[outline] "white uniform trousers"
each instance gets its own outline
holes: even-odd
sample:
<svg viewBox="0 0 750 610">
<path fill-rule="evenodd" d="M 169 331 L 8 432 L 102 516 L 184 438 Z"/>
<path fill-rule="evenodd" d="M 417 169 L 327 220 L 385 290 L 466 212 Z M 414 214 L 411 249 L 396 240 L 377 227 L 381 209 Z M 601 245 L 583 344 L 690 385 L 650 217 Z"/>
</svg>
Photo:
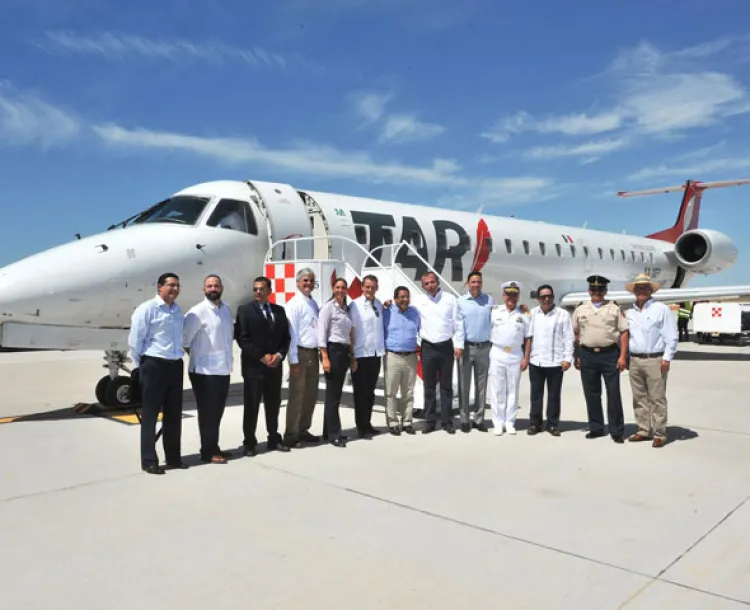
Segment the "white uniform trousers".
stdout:
<svg viewBox="0 0 750 610">
<path fill-rule="evenodd" d="M 490 400 L 493 425 L 497 431 L 501 432 L 503 428 L 514 429 L 518 408 L 520 383 L 522 374 L 521 369 L 521 359 L 504 353 L 500 355 L 495 352 L 499 348 L 493 347 L 490 360 Z"/>
</svg>

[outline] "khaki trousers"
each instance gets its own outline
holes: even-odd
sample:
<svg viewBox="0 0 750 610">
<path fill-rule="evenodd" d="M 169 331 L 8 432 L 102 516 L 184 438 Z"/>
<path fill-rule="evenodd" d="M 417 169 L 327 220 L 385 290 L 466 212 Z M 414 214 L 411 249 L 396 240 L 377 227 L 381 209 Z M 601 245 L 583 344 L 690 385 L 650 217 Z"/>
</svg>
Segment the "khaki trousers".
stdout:
<svg viewBox="0 0 750 610">
<path fill-rule="evenodd" d="M 417 354 L 401 354 L 389 352 L 385 356 L 385 385 L 386 407 L 386 422 L 389 427 L 399 427 L 399 414 L 403 426 L 412 426 L 414 388 L 417 375 Z M 399 390 L 401 398 L 398 398 Z"/>
<path fill-rule="evenodd" d="M 667 409 L 666 388 L 668 373 L 661 371 L 661 358 L 645 358 L 631 357 L 629 365 L 629 375 L 633 399 L 633 405 L 634 413 L 638 427 L 638 433 L 645 436 L 666 439 Z"/>
<path fill-rule="evenodd" d="M 288 445 L 296 444 L 300 439 L 301 434 L 308 433 L 311 426 L 315 406 L 317 402 L 319 384 L 320 366 L 318 351 L 300 348 L 298 354 L 300 369 L 297 375 L 290 373 L 289 397 L 286 412 L 286 425 L 284 437 L 284 443 Z"/>
</svg>

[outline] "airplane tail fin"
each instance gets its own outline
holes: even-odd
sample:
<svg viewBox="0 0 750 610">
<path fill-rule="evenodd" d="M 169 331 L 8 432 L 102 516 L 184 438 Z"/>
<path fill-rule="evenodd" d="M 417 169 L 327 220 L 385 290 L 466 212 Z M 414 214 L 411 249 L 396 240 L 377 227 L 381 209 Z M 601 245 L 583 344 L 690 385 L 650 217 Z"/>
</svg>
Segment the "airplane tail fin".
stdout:
<svg viewBox="0 0 750 610">
<path fill-rule="evenodd" d="M 703 193 L 707 189 L 750 184 L 750 179 L 743 179 L 739 180 L 715 182 L 704 182 L 688 180 L 684 185 L 637 191 L 620 191 L 617 196 L 628 197 L 684 191 L 684 193 L 676 222 L 672 227 L 648 235 L 645 237 L 674 243 L 685 232 L 697 228 L 699 219 L 700 209 Z"/>
</svg>

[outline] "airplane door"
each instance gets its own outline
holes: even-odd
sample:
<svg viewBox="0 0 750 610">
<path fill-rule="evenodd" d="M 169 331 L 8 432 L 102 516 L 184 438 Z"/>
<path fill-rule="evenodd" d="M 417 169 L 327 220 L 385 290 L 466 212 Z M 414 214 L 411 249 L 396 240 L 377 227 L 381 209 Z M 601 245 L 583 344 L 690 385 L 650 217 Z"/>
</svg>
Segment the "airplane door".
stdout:
<svg viewBox="0 0 750 610">
<path fill-rule="evenodd" d="M 286 239 L 304 237 L 312 237 L 313 233 L 312 224 L 303 200 L 294 188 L 288 185 L 276 183 L 258 182 L 247 182 L 251 189 L 256 193 L 250 197 L 258 199 L 257 203 L 264 213 L 268 222 L 269 238 L 270 243 Z M 310 259 L 313 255 L 313 240 L 304 240 L 293 245 L 289 244 L 276 246 L 272 254 L 272 260 Z"/>
</svg>

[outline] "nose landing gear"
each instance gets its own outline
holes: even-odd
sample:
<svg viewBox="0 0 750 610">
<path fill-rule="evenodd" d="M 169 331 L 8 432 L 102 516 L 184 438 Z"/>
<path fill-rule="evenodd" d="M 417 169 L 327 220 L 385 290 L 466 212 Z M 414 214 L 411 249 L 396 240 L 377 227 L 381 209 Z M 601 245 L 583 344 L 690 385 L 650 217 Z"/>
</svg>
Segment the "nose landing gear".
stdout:
<svg viewBox="0 0 750 610">
<path fill-rule="evenodd" d="M 132 404 L 131 395 L 131 369 L 125 365 L 130 361 L 125 351 L 106 350 L 104 358 L 106 362 L 103 368 L 108 368 L 109 373 L 98 381 L 95 390 L 96 399 L 102 407 L 126 407 Z M 127 372 L 128 376 L 119 375 L 120 370 Z"/>
</svg>

